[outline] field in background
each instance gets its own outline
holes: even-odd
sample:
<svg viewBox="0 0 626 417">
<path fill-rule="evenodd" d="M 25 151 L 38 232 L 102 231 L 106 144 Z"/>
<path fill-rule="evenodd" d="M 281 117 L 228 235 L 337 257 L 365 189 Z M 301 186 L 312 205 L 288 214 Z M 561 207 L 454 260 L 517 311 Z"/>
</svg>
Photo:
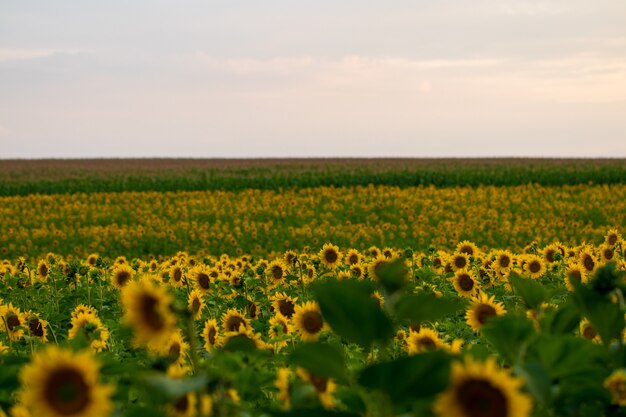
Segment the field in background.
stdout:
<svg viewBox="0 0 626 417">
<path fill-rule="evenodd" d="M 234 190 L 250 188 L 275 190 L 291 187 L 344 186 L 376 184 L 405 187 L 423 185 L 445 186 L 512 185 L 535 183 L 543 185 L 614 184 L 626 182 L 626 159 L 527 159 L 521 158 L 479 159 L 311 159 L 165 159 L 27 160 L 0 160 L 0 195 L 24 195 L 34 193 L 50 194 L 84 192 Z"/>
</svg>

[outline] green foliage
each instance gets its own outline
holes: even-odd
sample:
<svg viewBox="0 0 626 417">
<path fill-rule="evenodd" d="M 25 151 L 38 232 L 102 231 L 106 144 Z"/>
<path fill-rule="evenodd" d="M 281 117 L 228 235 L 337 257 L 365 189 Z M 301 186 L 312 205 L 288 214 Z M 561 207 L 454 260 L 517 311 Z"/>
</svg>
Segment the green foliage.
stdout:
<svg viewBox="0 0 626 417">
<path fill-rule="evenodd" d="M 302 367 L 320 377 L 334 378 L 336 380 L 343 383 L 347 382 L 345 358 L 342 351 L 331 345 L 319 342 L 301 343 L 290 356 L 290 362 L 295 365 Z"/>
</svg>

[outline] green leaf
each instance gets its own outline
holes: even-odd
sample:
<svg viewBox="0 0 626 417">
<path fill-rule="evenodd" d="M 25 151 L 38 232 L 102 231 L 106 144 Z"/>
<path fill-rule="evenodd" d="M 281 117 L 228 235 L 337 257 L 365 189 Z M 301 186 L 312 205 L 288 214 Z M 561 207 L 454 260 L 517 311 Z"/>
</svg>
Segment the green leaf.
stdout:
<svg viewBox="0 0 626 417">
<path fill-rule="evenodd" d="M 379 390 L 385 392 L 395 403 L 399 403 L 432 396 L 444 390 L 448 384 L 450 369 L 450 357 L 442 352 L 430 352 L 402 358 L 389 362 L 378 363 L 365 368 L 359 376 L 359 384 L 367 388 Z"/>
<path fill-rule="evenodd" d="M 581 318 L 577 308 L 573 304 L 572 302 L 568 301 L 562 305 L 556 310 L 552 310 L 546 311 L 540 321 L 541 326 L 544 332 L 555 335 L 564 334 L 571 334 L 578 326 Z"/>
<path fill-rule="evenodd" d="M 598 293 L 576 281 L 573 282 L 575 290 L 571 297 L 574 303 L 582 315 L 587 318 L 593 327 L 598 333 L 605 344 L 608 344 L 612 339 L 621 338 L 625 323 L 624 319 L 624 315 L 619 305 L 612 302 L 604 295 Z"/>
<path fill-rule="evenodd" d="M 278 417 L 359 417 L 359 414 L 341 411 L 333 411 L 321 408 L 317 409 L 296 409 L 289 411 L 267 411 L 271 416 Z"/>
<path fill-rule="evenodd" d="M 399 299 L 395 307 L 395 314 L 401 320 L 409 322 L 417 322 L 434 321 L 441 318 L 454 316 L 465 307 L 466 301 L 460 299 L 444 298 L 436 297 L 435 295 L 426 293 L 422 293 L 415 295 L 406 295 Z"/>
<path fill-rule="evenodd" d="M 511 314 L 491 318 L 481 329 L 481 333 L 496 349 L 506 360 L 515 365 L 521 359 L 520 355 L 525 349 L 530 340 L 535 334 L 535 332 L 531 322 L 525 318 Z"/>
<path fill-rule="evenodd" d="M 245 335 L 237 335 L 230 338 L 223 348 L 225 351 L 234 352 L 254 353 L 257 349 L 255 343 L 251 340 Z"/>
<path fill-rule="evenodd" d="M 291 363 L 304 368 L 316 375 L 320 377 L 333 378 L 343 383 L 347 383 L 345 359 L 343 353 L 334 347 L 330 345 L 318 342 L 300 344 L 290 356 Z"/>
<path fill-rule="evenodd" d="M 386 290 L 387 293 L 392 294 L 402 289 L 408 283 L 408 270 L 402 259 L 397 259 L 384 264 L 383 264 L 378 272 L 378 281 L 382 287 Z"/>
<path fill-rule="evenodd" d="M 509 279 L 509 281 L 513 288 L 515 293 L 523 299 L 526 308 L 531 309 L 537 309 L 547 298 L 547 293 L 543 285 L 539 282 L 531 279 L 518 277 L 520 276 L 512 272 Z"/>
<path fill-rule="evenodd" d="M 177 399 L 189 392 L 202 390 L 206 386 L 208 379 L 206 375 L 201 375 L 188 379 L 181 380 L 170 378 L 162 374 L 154 374 L 146 376 L 145 381 L 150 387 L 164 395 L 170 399 Z"/>
<path fill-rule="evenodd" d="M 367 283 L 354 280 L 345 280 L 339 281 L 332 279 L 318 283 L 313 286 L 313 291 L 322 311 L 323 316 L 335 333 L 348 340 L 356 343 L 367 349 L 376 341 L 384 342 L 390 339 L 394 334 L 391 321 L 377 305 L 372 297 L 370 287 Z"/>
<path fill-rule="evenodd" d="M 535 398 L 542 404 L 549 404 L 551 401 L 551 394 L 552 384 L 549 376 L 544 367 L 540 363 L 534 362 L 529 362 L 520 367 L 516 367 L 516 373 L 524 378 L 526 385 Z"/>
</svg>

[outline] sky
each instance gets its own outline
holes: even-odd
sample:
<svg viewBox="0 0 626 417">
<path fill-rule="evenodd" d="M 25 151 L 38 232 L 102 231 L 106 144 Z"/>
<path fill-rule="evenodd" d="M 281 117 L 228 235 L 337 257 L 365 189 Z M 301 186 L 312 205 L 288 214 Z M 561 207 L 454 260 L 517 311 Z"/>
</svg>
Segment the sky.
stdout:
<svg viewBox="0 0 626 417">
<path fill-rule="evenodd" d="M 169 157 L 440 157 L 455 156 L 626 157 L 626 2 L 622 0 L 393 0 L 320 0 L 313 2 L 286 0 L 247 1 L 83 0 L 28 1 L 4 0 L 0 3 L 0 158 Z"/>
</svg>

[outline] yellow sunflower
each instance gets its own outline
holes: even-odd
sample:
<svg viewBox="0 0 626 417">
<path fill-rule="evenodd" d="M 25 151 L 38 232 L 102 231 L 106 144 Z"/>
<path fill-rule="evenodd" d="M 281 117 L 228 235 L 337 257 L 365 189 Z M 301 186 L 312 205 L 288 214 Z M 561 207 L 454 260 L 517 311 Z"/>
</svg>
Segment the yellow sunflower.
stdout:
<svg viewBox="0 0 626 417">
<path fill-rule="evenodd" d="M 46 282 L 48 279 L 50 272 L 50 267 L 49 263 L 45 260 L 40 260 L 37 267 L 37 276 L 38 280 L 42 282 Z"/>
<path fill-rule="evenodd" d="M 113 270 L 111 276 L 111 282 L 114 287 L 120 289 L 126 286 L 130 283 L 135 272 L 130 266 L 125 263 L 121 263 L 116 266 Z"/>
<path fill-rule="evenodd" d="M 611 261 L 614 260 L 616 253 L 614 247 L 611 246 L 606 244 L 604 244 L 599 247 L 600 257 L 603 262 L 606 263 Z"/>
<path fill-rule="evenodd" d="M 458 253 L 462 253 L 467 255 L 476 257 L 479 253 L 480 251 L 478 247 L 472 242 L 465 240 L 459 243 L 456 248 L 456 252 Z"/>
<path fill-rule="evenodd" d="M 283 337 L 292 333 L 292 326 L 287 318 L 280 313 L 276 313 L 269 321 L 269 333 L 270 339 L 279 339 Z M 288 342 L 287 340 L 281 340 L 274 343 L 276 352 L 281 348 L 286 346 Z"/>
<path fill-rule="evenodd" d="M 276 395 L 277 400 L 281 402 L 283 406 L 283 408 L 288 409 L 291 407 L 291 387 L 290 378 L 292 373 L 289 368 L 277 368 L 277 376 L 274 385 L 278 390 L 278 392 Z"/>
<path fill-rule="evenodd" d="M 480 284 L 473 274 L 466 269 L 460 269 L 455 272 L 455 274 L 452 279 L 454 287 L 458 294 L 466 298 L 471 298 L 475 295 L 480 291 Z"/>
<path fill-rule="evenodd" d="M 383 270 L 387 264 L 389 264 L 390 260 L 380 253 L 378 256 L 371 260 L 368 269 L 369 277 L 374 280 L 378 281 L 380 279 L 380 275 Z"/>
<path fill-rule="evenodd" d="M 568 266 L 565 272 L 565 280 L 566 286 L 569 291 L 574 291 L 573 281 L 575 281 L 584 284 L 588 283 L 588 278 L 587 273 L 585 269 L 581 264 L 577 263 L 573 263 Z"/>
<path fill-rule="evenodd" d="M 318 255 L 320 260 L 322 264 L 329 268 L 333 269 L 337 268 L 340 264 L 342 257 L 338 247 L 329 243 L 323 244 L 323 246 Z"/>
<path fill-rule="evenodd" d="M 298 298 L 296 297 L 292 297 L 283 292 L 281 293 L 277 292 L 277 293 L 270 297 L 269 300 L 272 301 L 272 310 L 278 312 L 290 320 L 295 311 L 296 302 Z"/>
<path fill-rule="evenodd" d="M 605 243 L 610 246 L 614 247 L 615 246 L 623 239 L 617 229 L 613 228 L 608 231 L 606 236 L 605 237 Z"/>
<path fill-rule="evenodd" d="M 203 326 L 202 336 L 204 340 L 204 346 L 206 351 L 210 352 L 214 348 L 221 345 L 221 341 L 218 324 L 215 319 L 210 319 L 205 322 L 204 328 Z"/>
<path fill-rule="evenodd" d="M 180 330 L 179 330 L 172 333 L 168 339 L 160 348 L 156 353 L 160 355 L 164 356 L 171 360 L 174 365 L 185 365 L 187 358 L 187 353 L 189 349 L 189 344 L 184 341 L 182 334 Z"/>
<path fill-rule="evenodd" d="M 197 394 L 194 392 L 190 392 L 178 398 L 173 404 L 167 406 L 167 415 L 174 417 L 195 417 L 197 414 Z"/>
<path fill-rule="evenodd" d="M 580 263 L 588 274 L 593 274 L 598 267 L 599 266 L 598 261 L 594 253 L 589 248 L 585 248 L 580 252 L 579 257 L 579 261 Z"/>
<path fill-rule="evenodd" d="M 180 264 L 176 263 L 170 267 L 167 271 L 169 280 L 168 281 L 172 287 L 179 288 L 183 286 L 185 276 L 183 268 Z"/>
<path fill-rule="evenodd" d="M 251 330 L 251 325 L 249 319 L 245 317 L 242 313 L 235 309 L 228 309 L 222 316 L 222 327 L 226 333 L 233 332 L 239 332 L 241 327 L 245 330 Z"/>
<path fill-rule="evenodd" d="M 269 287 L 273 288 L 281 284 L 285 283 L 285 279 L 288 270 L 287 267 L 281 259 L 275 259 L 269 263 L 265 271 L 269 279 Z"/>
<path fill-rule="evenodd" d="M 546 267 L 541 257 L 531 254 L 525 256 L 524 270 L 527 276 L 531 278 L 536 279 L 540 278 L 544 275 L 546 271 Z"/>
<path fill-rule="evenodd" d="M 457 253 L 452 256 L 452 257 L 450 261 L 450 266 L 452 270 L 452 271 L 456 271 L 468 268 L 469 264 L 469 256 L 465 253 Z"/>
<path fill-rule="evenodd" d="M 475 362 L 468 358 L 464 363 L 458 362 L 453 362 L 449 387 L 437 397 L 432 409 L 436 414 L 443 417 L 478 417 L 482 416 L 505 417 L 529 417 L 532 407 L 532 400 L 529 395 L 521 391 L 524 381 L 497 366 L 494 358 L 489 358 L 485 363 Z"/>
<path fill-rule="evenodd" d="M 189 274 L 195 288 L 203 294 L 208 293 L 212 288 L 214 282 L 211 278 L 210 271 L 205 265 L 199 265 L 193 268 L 192 268 Z"/>
<path fill-rule="evenodd" d="M 123 322 L 134 330 L 134 340 L 136 344 L 152 344 L 159 346 L 165 343 L 174 330 L 176 323 L 176 317 L 172 311 L 172 298 L 164 286 L 157 286 L 148 278 L 133 282 L 123 289 L 122 296 L 122 303 L 124 310 Z"/>
<path fill-rule="evenodd" d="M 507 250 L 501 250 L 495 252 L 495 259 L 491 264 L 491 268 L 498 273 L 504 275 L 508 272 L 513 265 L 513 256 L 511 252 Z"/>
<path fill-rule="evenodd" d="M 349 249 L 346 255 L 346 260 L 349 265 L 355 265 L 361 262 L 363 258 L 363 257 L 358 250 L 354 249 Z"/>
<path fill-rule="evenodd" d="M 335 404 L 334 392 L 336 391 L 336 384 L 332 379 L 318 376 L 302 368 L 297 368 L 297 375 L 304 381 L 312 384 L 323 407 L 327 409 L 333 408 Z"/>
<path fill-rule="evenodd" d="M 29 329 L 29 336 L 38 338 L 41 342 L 45 343 L 48 341 L 47 336 L 49 323 L 45 320 L 39 318 L 37 314 L 33 313 L 29 313 L 27 317 L 26 323 Z"/>
<path fill-rule="evenodd" d="M 24 366 L 20 372 L 19 377 L 22 387 L 20 394 L 20 402 L 27 406 L 32 415 L 43 417 L 106 417 L 110 415 L 114 407 L 110 397 L 114 389 L 113 386 L 105 385 L 99 382 L 99 364 L 89 351 L 74 353 L 52 346 L 43 351 L 35 352 L 30 363 Z"/>
<path fill-rule="evenodd" d="M 406 350 L 409 355 L 420 353 L 433 350 L 441 349 L 445 347 L 445 343 L 440 338 L 438 332 L 432 329 L 422 327 L 417 331 L 410 330 L 408 337 L 406 337 Z"/>
<path fill-rule="evenodd" d="M 295 307 L 295 312 L 293 318 L 293 322 L 294 326 L 299 333 L 302 340 L 306 342 L 309 341 L 316 341 L 321 332 L 327 328 L 327 326 L 323 319 L 320 309 L 317 303 L 312 301 L 308 301 L 303 304 L 300 304 Z"/>
<path fill-rule="evenodd" d="M 26 319 L 24 313 L 10 303 L 7 305 L 0 305 L 0 330 L 6 332 L 11 340 L 14 341 L 18 340 L 23 337 L 24 333 L 23 327 L 26 325 Z"/>
<path fill-rule="evenodd" d="M 600 336 L 596 330 L 587 319 L 583 319 L 579 324 L 579 332 L 582 337 L 595 343 L 601 343 L 601 339 Z"/>
<path fill-rule="evenodd" d="M 198 320 L 201 318 L 203 310 L 206 306 L 201 294 L 198 290 L 194 289 L 189 293 L 188 298 L 188 308 L 194 320 Z"/>
<path fill-rule="evenodd" d="M 96 314 L 88 310 L 71 316 L 71 327 L 68 333 L 68 339 L 70 340 L 75 339 L 81 332 L 89 342 L 92 349 L 99 352 L 106 348 L 108 339 L 110 335 L 108 329 L 103 324 Z"/>
<path fill-rule="evenodd" d="M 494 301 L 494 296 L 489 297 L 486 293 L 481 293 L 480 295 L 473 299 L 471 304 L 466 312 L 466 321 L 471 328 L 476 331 L 480 331 L 481 327 L 492 317 L 503 315 L 506 311 L 502 303 Z"/>
<path fill-rule="evenodd" d="M 626 407 L 626 373 L 624 369 L 618 369 L 611 374 L 604 382 L 603 386 L 611 395 L 613 404 L 615 404 L 621 407 Z"/>
</svg>

